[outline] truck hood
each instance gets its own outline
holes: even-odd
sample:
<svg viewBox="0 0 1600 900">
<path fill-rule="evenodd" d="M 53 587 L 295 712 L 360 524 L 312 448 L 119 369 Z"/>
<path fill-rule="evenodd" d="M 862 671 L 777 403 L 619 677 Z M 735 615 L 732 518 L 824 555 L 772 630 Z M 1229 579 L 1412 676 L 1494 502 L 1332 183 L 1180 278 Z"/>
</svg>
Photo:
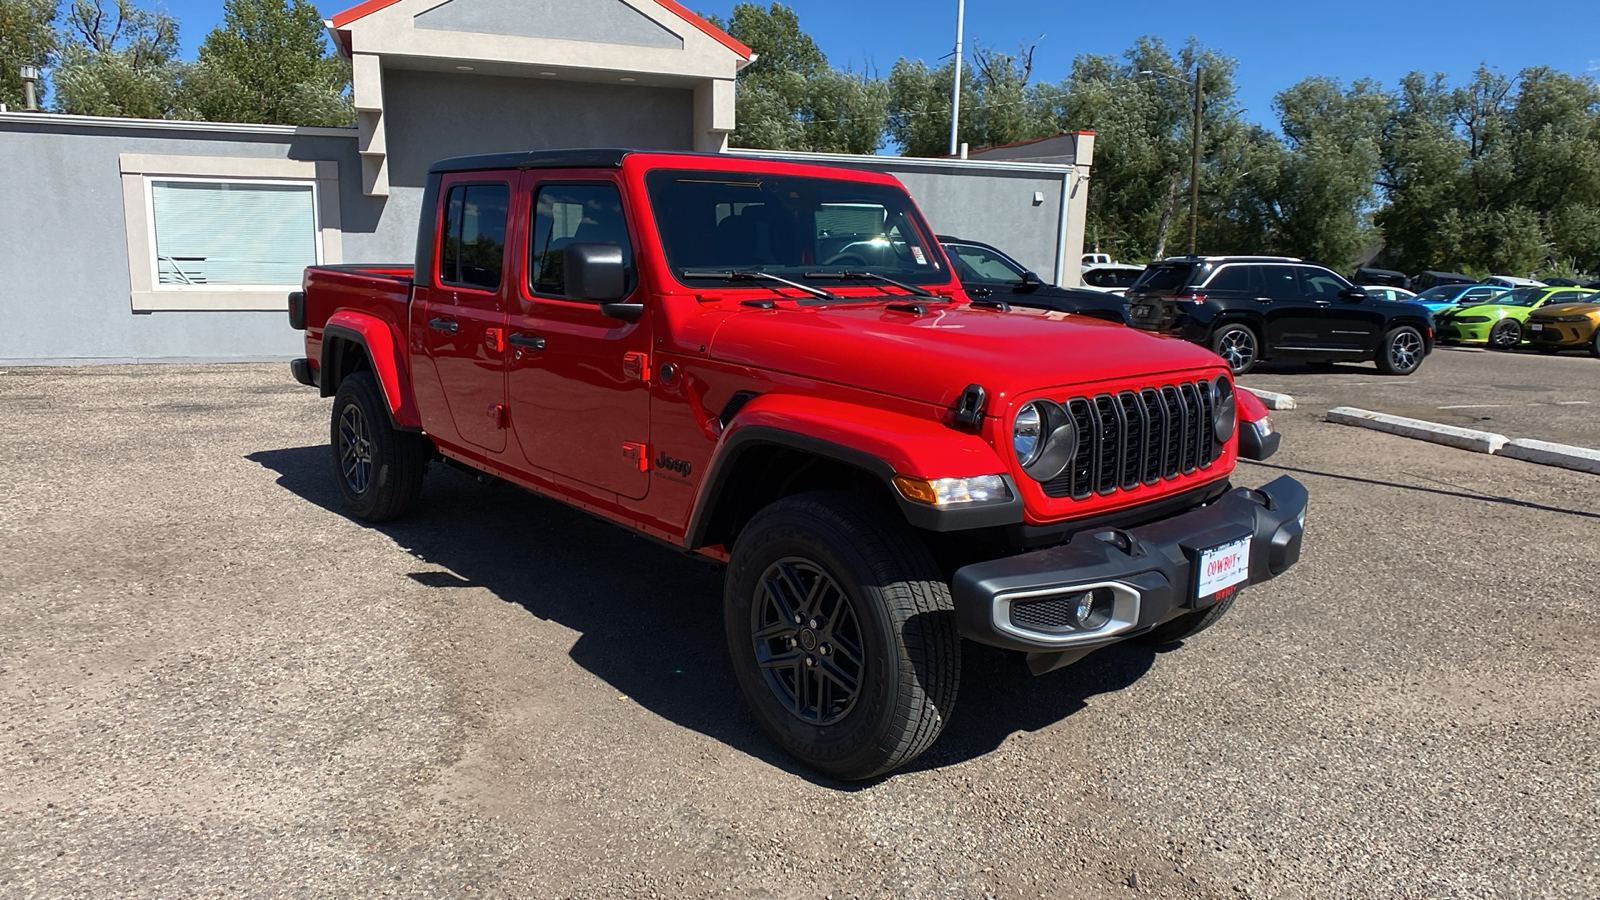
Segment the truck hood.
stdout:
<svg viewBox="0 0 1600 900">
<path fill-rule="evenodd" d="M 1083 316 L 1023 309 L 1001 312 L 962 305 L 928 304 L 928 313 L 919 315 L 886 309 L 885 303 L 747 310 L 730 317 L 718 328 L 708 349 L 711 358 L 739 365 L 870 390 L 942 406 L 953 405 L 967 384 L 980 383 L 990 396 L 992 412 L 1000 400 L 1024 393 L 1129 377 L 1149 380 L 1165 374 L 1225 368 L 1219 357 L 1193 344 Z"/>
</svg>

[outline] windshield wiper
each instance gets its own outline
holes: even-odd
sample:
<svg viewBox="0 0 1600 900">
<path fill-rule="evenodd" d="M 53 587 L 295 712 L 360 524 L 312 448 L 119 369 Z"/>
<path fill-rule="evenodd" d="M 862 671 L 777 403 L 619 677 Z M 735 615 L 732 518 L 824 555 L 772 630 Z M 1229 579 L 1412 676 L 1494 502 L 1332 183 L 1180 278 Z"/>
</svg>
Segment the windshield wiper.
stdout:
<svg viewBox="0 0 1600 900">
<path fill-rule="evenodd" d="M 801 291 L 823 300 L 834 301 L 841 299 L 838 295 L 826 290 L 794 281 L 759 270 L 721 270 L 717 271 L 683 270 L 681 276 L 687 279 L 720 279 L 726 281 L 750 281 L 763 280 L 778 283 Z"/>
<path fill-rule="evenodd" d="M 873 272 L 847 270 L 838 272 L 816 271 L 808 271 L 801 277 L 808 278 L 829 278 L 845 280 L 875 280 L 899 288 L 915 295 L 930 298 L 937 298 L 937 294 L 923 287 L 902 282 Z"/>
</svg>

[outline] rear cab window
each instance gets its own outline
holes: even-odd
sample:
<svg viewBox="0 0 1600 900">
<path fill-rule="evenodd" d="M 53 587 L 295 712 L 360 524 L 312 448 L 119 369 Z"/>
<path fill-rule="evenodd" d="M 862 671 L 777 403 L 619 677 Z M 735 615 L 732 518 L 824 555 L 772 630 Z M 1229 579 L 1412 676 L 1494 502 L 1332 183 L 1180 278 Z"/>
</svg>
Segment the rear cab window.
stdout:
<svg viewBox="0 0 1600 900">
<path fill-rule="evenodd" d="M 498 291 L 503 270 L 510 188 L 506 182 L 458 184 L 450 186 L 445 200 L 445 214 L 440 243 L 439 280 L 441 284 L 487 291 Z"/>
</svg>

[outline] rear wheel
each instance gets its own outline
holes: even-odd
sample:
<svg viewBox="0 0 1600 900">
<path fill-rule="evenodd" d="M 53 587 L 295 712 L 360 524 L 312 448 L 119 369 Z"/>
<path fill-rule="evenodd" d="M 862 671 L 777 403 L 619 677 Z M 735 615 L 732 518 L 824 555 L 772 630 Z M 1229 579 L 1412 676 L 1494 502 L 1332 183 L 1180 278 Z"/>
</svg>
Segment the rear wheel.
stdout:
<svg viewBox="0 0 1600 900">
<path fill-rule="evenodd" d="M 1426 347 L 1421 335 L 1413 326 L 1399 326 L 1386 333 L 1383 339 L 1375 361 L 1380 372 L 1389 375 L 1410 375 L 1418 369 L 1425 355 Z"/>
<path fill-rule="evenodd" d="M 1514 348 L 1520 343 L 1522 335 L 1521 324 L 1513 319 L 1506 318 L 1495 324 L 1490 331 L 1487 343 L 1490 348 L 1500 350 L 1509 350 Z"/>
<path fill-rule="evenodd" d="M 785 750 L 813 768 L 842 779 L 867 779 L 904 765 L 928 748 L 940 734 L 955 700 L 959 678 L 959 642 L 949 590 L 926 547 L 906 525 L 861 498 L 845 493 L 819 492 L 785 498 L 763 509 L 740 534 L 728 567 L 725 586 L 725 630 L 740 689 L 763 730 Z"/>
<path fill-rule="evenodd" d="M 1222 326 L 1212 337 L 1212 350 L 1228 362 L 1234 376 L 1245 374 L 1253 368 L 1260 358 L 1259 342 L 1254 330 L 1244 325 L 1235 323 Z"/>
<path fill-rule="evenodd" d="M 396 518 L 412 509 L 419 498 L 431 448 L 423 435 L 396 430 L 390 418 L 388 408 L 370 371 L 359 371 L 343 379 L 334 399 L 330 441 L 336 480 L 345 503 L 353 515 L 365 521 L 380 522 Z"/>
</svg>

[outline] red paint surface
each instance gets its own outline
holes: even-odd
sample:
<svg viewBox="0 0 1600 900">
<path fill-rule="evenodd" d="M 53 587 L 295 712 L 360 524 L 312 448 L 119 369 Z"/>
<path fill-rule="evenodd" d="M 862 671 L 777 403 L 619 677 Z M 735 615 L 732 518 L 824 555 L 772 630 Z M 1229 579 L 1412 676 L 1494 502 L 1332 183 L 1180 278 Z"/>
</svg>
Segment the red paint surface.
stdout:
<svg viewBox="0 0 1600 900">
<path fill-rule="evenodd" d="M 847 303 L 804 307 L 783 299 L 772 310 L 742 306 L 740 300 L 774 297 L 771 287 L 742 284 L 710 290 L 684 286 L 670 276 L 645 195 L 644 174 L 654 168 L 806 175 L 897 185 L 888 175 L 765 160 L 643 153 L 627 156 L 620 171 L 471 173 L 472 181 L 501 177 L 514 184 L 502 289 L 471 323 L 461 322 L 461 350 L 425 325 L 431 316 L 463 314 L 460 296 L 442 297 L 442 284 L 418 285 L 413 298 L 400 271 L 309 271 L 307 282 L 308 353 L 326 321 L 364 321 L 367 331 L 389 329 L 385 384 L 404 394 L 397 407 L 421 422 L 443 454 L 663 539 L 683 540 L 701 484 L 731 434 L 758 424 L 826 440 L 884 459 L 896 472 L 930 479 L 1010 472 L 1023 495 L 1028 523 L 1043 524 L 1130 507 L 1229 476 L 1237 458 L 1233 439 L 1209 468 L 1159 484 L 1081 501 L 1045 497 L 1040 485 L 1019 471 L 1010 447 L 1010 421 L 1018 405 L 1042 396 L 1055 399 L 1223 376 L 1221 359 L 1189 343 L 1064 314 L 973 309 L 955 281 L 929 287 L 942 296 L 919 315 L 886 310 L 884 291 L 864 285 L 835 288 Z M 623 192 L 639 280 L 631 299 L 645 304 L 645 315 L 634 324 L 602 315 L 595 304 L 532 295 L 525 287 L 531 198 L 541 183 L 576 180 L 616 182 Z M 952 427 L 948 410 L 965 386 L 977 382 L 988 392 L 987 416 L 977 435 Z M 484 339 L 490 328 L 546 338 L 546 350 L 535 352 Z M 503 403 L 509 425 L 498 444 L 471 431 L 495 427 L 485 409 Z M 758 394 L 724 427 L 719 414 L 741 390 Z M 1254 397 L 1239 391 L 1241 421 L 1267 414 Z M 641 378 L 628 366 L 638 354 L 647 357 L 653 377 Z"/>
</svg>

